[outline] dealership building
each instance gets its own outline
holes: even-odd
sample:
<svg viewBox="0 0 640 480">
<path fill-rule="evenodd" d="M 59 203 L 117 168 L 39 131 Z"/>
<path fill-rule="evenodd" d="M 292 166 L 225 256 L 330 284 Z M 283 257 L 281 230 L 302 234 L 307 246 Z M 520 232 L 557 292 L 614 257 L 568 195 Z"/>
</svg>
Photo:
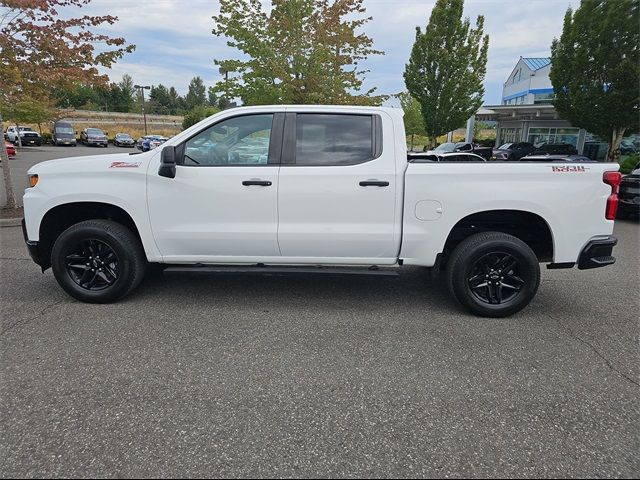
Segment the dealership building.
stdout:
<svg viewBox="0 0 640 480">
<path fill-rule="evenodd" d="M 574 127 L 568 122 L 560 118 L 553 105 L 554 91 L 549 76 L 551 58 L 520 58 L 503 86 L 501 105 L 485 105 L 476 113 L 475 120 L 496 122 L 496 146 L 511 142 L 530 142 L 537 146 L 547 143 L 566 143 L 574 145 L 579 153 L 595 160 L 604 160 L 608 146 L 607 142 L 602 140 L 583 129 Z"/>
</svg>

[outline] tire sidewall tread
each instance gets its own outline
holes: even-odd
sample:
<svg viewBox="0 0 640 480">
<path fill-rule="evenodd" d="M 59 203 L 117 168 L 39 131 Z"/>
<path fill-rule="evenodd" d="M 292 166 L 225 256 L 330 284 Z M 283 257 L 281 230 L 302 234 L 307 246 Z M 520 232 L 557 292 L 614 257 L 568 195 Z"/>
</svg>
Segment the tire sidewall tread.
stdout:
<svg viewBox="0 0 640 480">
<path fill-rule="evenodd" d="M 527 306 L 536 294 L 540 281 L 540 269 L 538 260 L 535 254 L 528 245 L 516 237 L 502 232 L 483 232 L 471 236 L 462 241 L 454 250 L 449 260 L 446 271 L 448 288 L 453 297 L 465 308 L 475 314 L 486 317 L 504 317 L 509 316 L 521 310 Z M 526 274 L 524 290 L 514 302 L 510 302 L 501 307 L 490 306 L 476 299 L 469 290 L 467 284 L 468 269 L 482 256 L 496 250 L 504 251 L 518 258 L 520 268 L 523 268 Z"/>
<path fill-rule="evenodd" d="M 71 296 L 81 301 L 91 303 L 107 303 L 121 299 L 137 287 L 144 277 L 146 266 L 146 260 L 142 246 L 137 236 L 129 229 L 123 225 L 110 220 L 96 219 L 79 222 L 66 229 L 55 241 L 51 255 L 51 264 L 54 275 L 60 286 Z M 109 244 L 119 257 L 119 278 L 112 286 L 100 291 L 92 291 L 84 289 L 76 284 L 71 278 L 66 270 L 65 259 L 69 243 L 74 244 L 82 239 L 91 237 Z"/>
</svg>

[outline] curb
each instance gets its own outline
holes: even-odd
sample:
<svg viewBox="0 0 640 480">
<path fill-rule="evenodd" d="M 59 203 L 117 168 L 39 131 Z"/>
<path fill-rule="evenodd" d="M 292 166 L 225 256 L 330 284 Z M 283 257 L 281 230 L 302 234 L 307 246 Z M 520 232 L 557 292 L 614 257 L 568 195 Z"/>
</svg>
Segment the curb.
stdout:
<svg viewBox="0 0 640 480">
<path fill-rule="evenodd" d="M 0 219 L 0 228 L 5 227 L 11 227 L 20 226 L 21 224 L 22 219 L 20 218 L 10 218 L 8 219 Z"/>
</svg>

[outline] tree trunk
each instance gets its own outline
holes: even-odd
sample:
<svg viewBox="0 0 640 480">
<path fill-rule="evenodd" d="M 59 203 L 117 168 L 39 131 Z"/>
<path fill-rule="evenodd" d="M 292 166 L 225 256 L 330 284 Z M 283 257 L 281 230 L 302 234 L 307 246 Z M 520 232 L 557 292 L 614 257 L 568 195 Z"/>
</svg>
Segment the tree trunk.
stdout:
<svg viewBox="0 0 640 480">
<path fill-rule="evenodd" d="M 414 145 L 414 135 L 416 134 L 412 134 L 411 137 L 411 145 L 410 149 L 412 152 Z"/>
<path fill-rule="evenodd" d="M 618 162 L 620 154 L 620 150 L 619 150 L 626 128 L 623 127 L 619 128 L 614 128 L 612 132 L 611 139 L 607 153 L 606 162 Z"/>
<path fill-rule="evenodd" d="M 16 208 L 16 202 L 11 175 L 8 153 L 7 152 L 5 143 L 2 137 L 2 148 L 0 148 L 0 158 L 2 166 L 3 175 L 5 188 L 6 200 L 6 208 Z M 2 118 L 0 114 L 0 125 L 2 125 Z"/>
</svg>

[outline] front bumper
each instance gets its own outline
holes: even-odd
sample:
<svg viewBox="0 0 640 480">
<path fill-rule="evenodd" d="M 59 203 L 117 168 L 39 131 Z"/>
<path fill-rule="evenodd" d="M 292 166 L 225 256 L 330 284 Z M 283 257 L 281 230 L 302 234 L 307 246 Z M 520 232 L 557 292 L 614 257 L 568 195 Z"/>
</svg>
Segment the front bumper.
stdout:
<svg viewBox="0 0 640 480">
<path fill-rule="evenodd" d="M 42 139 L 37 137 L 21 137 L 21 143 L 24 145 L 34 145 L 41 146 L 42 142 Z"/>
<path fill-rule="evenodd" d="M 43 272 L 51 265 L 49 259 L 45 259 L 41 251 L 39 242 L 35 241 L 30 241 L 28 238 L 25 219 L 23 217 L 22 222 L 22 228 L 23 234 L 28 251 L 30 256 L 35 263 L 41 267 Z"/>
<path fill-rule="evenodd" d="M 614 236 L 608 236 L 590 240 L 580 254 L 578 261 L 578 269 L 587 269 L 603 267 L 614 264 L 616 260 L 611 254 L 614 246 L 617 244 L 617 238 Z"/>
</svg>

